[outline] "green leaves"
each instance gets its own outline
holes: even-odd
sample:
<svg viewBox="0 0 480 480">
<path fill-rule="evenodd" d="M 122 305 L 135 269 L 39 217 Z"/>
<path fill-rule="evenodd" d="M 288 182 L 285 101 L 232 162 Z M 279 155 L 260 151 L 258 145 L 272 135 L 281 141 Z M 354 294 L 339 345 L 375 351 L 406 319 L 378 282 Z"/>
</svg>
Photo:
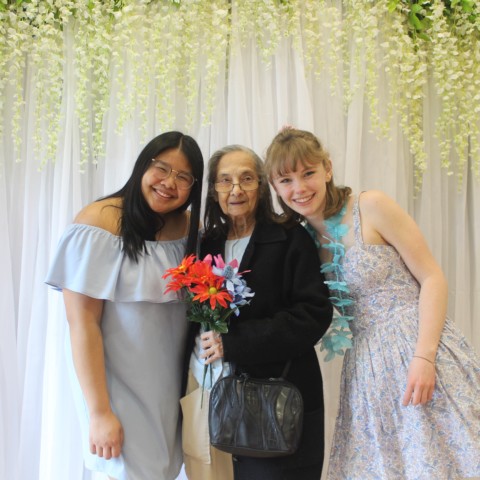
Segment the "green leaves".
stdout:
<svg viewBox="0 0 480 480">
<path fill-rule="evenodd" d="M 187 316 L 190 321 L 196 322 L 201 324 L 205 331 L 212 330 L 219 333 L 224 334 L 228 332 L 228 319 L 234 311 L 230 309 L 225 310 L 218 306 L 213 311 L 207 303 L 202 303 L 194 302 L 189 304 Z"/>
<path fill-rule="evenodd" d="M 409 26 L 413 37 L 431 41 L 431 37 L 429 32 L 433 26 L 432 17 L 432 12 L 438 3 L 443 10 L 443 14 L 448 23 L 453 26 L 457 25 L 459 15 L 468 14 L 467 18 L 472 24 L 476 23 L 479 13 L 478 8 L 473 0 L 445 0 L 441 2 L 418 0 L 390 0 L 388 6 L 389 11 L 393 13 L 397 8 L 406 13 Z"/>
<path fill-rule="evenodd" d="M 411 37 L 415 40 L 419 39 L 430 42 L 432 41 L 430 32 L 433 27 L 432 14 L 434 8 L 442 8 L 444 17 L 452 27 L 456 27 L 459 15 L 465 15 L 467 20 L 472 24 L 476 23 L 480 13 L 474 0 L 443 0 L 443 2 L 435 2 L 431 0 L 389 0 L 388 5 L 388 12 L 394 13 L 397 9 L 406 15 L 406 21 L 409 27 Z"/>
</svg>

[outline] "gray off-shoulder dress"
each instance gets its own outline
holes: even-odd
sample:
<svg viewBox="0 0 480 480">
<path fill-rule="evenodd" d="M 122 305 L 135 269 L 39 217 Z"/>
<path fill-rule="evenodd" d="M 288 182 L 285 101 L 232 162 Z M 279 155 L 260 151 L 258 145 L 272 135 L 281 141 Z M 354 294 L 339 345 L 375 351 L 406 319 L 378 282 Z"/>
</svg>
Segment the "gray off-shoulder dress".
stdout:
<svg viewBox="0 0 480 480">
<path fill-rule="evenodd" d="M 122 454 L 118 459 L 106 460 L 90 453 L 88 440 L 89 422 L 88 410 L 72 365 L 71 352 L 66 353 L 71 367 L 73 388 L 82 430 L 85 464 L 88 469 L 104 473 L 119 480 L 171 480 L 177 478 L 182 462 L 179 422 L 179 401 L 181 386 L 183 349 L 187 323 L 184 304 L 179 301 L 175 293 L 164 294 L 166 282 L 162 277 L 166 269 L 177 266 L 184 256 L 186 239 L 171 241 L 146 241 L 147 252 L 139 256 L 138 264 L 123 254 L 121 238 L 99 228 L 81 224 L 74 224 L 68 227 L 61 239 L 45 282 L 58 289 L 64 288 L 95 298 L 105 300 L 101 325 L 104 345 L 107 380 L 112 408 L 123 425 L 125 437 Z"/>
<path fill-rule="evenodd" d="M 365 244 L 362 240 L 359 207 L 357 198 L 353 211 L 355 243 L 346 253 L 343 261 L 344 279 L 347 283 L 354 303 L 349 313 L 355 317 L 350 326 L 354 336 L 352 348 L 345 355 L 342 373 L 340 401 L 327 476 L 328 480 L 453 480 L 480 476 L 480 359 L 452 321 L 447 320 L 440 339 L 436 359 L 436 383 L 432 401 L 419 406 L 403 406 L 402 401 L 406 386 L 409 365 L 414 353 L 418 329 L 419 285 L 408 269 L 397 251 L 391 246 Z"/>
</svg>

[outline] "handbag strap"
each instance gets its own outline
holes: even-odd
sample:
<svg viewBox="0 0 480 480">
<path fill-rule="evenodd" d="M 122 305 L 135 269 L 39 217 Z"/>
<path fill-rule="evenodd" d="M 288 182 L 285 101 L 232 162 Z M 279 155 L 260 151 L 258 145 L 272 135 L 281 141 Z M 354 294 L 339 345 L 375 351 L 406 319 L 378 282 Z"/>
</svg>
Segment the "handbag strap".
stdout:
<svg viewBox="0 0 480 480">
<path fill-rule="evenodd" d="M 284 368 L 280 377 L 280 378 L 285 379 L 289 371 L 291 364 L 291 360 L 288 360 Z M 229 367 L 230 371 L 230 375 L 231 375 L 235 374 L 236 366 L 233 362 L 228 362 Z"/>
<path fill-rule="evenodd" d="M 281 378 L 284 379 L 285 379 L 286 375 L 287 375 L 291 365 L 291 360 L 288 360 L 281 375 Z"/>
</svg>

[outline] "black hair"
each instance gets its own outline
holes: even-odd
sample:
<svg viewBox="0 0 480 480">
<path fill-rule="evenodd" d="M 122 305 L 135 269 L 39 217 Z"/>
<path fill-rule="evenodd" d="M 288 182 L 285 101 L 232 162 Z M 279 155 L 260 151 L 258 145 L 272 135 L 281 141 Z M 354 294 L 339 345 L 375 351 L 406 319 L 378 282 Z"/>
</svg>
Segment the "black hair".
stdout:
<svg viewBox="0 0 480 480">
<path fill-rule="evenodd" d="M 202 153 L 197 143 L 193 138 L 178 131 L 171 131 L 160 134 L 149 142 L 143 149 L 137 159 L 130 177 L 122 188 L 116 192 L 103 198 L 122 198 L 123 202 L 119 228 L 123 243 L 123 251 L 130 258 L 137 261 L 140 253 L 146 252 L 145 241 L 155 240 L 157 232 L 161 230 L 165 223 L 163 216 L 152 210 L 145 199 L 142 190 L 142 180 L 145 173 L 150 167 L 154 158 L 164 151 L 171 149 L 178 149 L 185 155 L 190 164 L 195 181 L 191 189 L 187 201 L 175 211 L 184 211 L 191 205 L 190 223 L 186 249 L 186 254 L 196 254 L 200 216 L 202 186 L 204 165 Z"/>
</svg>

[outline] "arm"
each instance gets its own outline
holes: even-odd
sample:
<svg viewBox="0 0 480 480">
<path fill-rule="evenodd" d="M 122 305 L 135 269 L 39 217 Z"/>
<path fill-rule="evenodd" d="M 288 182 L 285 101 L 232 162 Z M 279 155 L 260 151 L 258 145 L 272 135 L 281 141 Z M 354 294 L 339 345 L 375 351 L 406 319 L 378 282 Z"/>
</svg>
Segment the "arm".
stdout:
<svg viewBox="0 0 480 480">
<path fill-rule="evenodd" d="M 399 253 L 408 268 L 420 285 L 419 308 L 419 327 L 414 356 L 410 363 L 406 389 L 403 399 L 403 405 L 414 404 L 412 405 L 424 404 L 432 399 L 435 382 L 435 357 L 446 316 L 447 300 L 447 283 L 441 270 L 432 255 L 420 230 L 412 218 L 391 199 L 382 193 L 374 190 L 361 194 L 362 222 L 364 230 L 364 239 L 369 243 L 387 243 L 393 246 Z"/>
<path fill-rule="evenodd" d="M 120 456 L 123 440 L 123 429 L 118 419 L 111 410 L 106 381 L 102 333 L 100 327 L 103 305 L 103 300 L 95 299 L 79 293 L 64 289 L 63 294 L 70 331 L 73 357 L 76 372 L 89 410 L 90 420 L 90 452 L 108 459 Z"/>
</svg>

